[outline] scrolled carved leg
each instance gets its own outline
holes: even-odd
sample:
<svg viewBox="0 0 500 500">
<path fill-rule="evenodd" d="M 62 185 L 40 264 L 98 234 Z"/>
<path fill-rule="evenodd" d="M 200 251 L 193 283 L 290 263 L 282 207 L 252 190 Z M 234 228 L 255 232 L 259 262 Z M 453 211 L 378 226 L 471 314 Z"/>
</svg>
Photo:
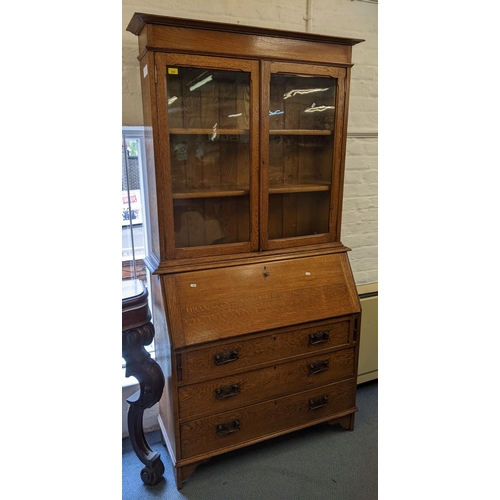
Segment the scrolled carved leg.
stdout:
<svg viewBox="0 0 500 500">
<path fill-rule="evenodd" d="M 146 485 L 150 486 L 154 485 L 160 481 L 163 475 L 164 471 L 164 466 L 158 455 L 157 461 L 150 467 L 146 467 L 142 469 L 141 474 L 141 478 Z"/>
<path fill-rule="evenodd" d="M 146 440 L 143 429 L 143 415 L 145 410 L 152 407 L 160 400 L 165 382 L 163 373 L 160 367 L 150 356 L 143 346 L 150 344 L 154 336 L 154 329 L 152 324 L 149 322 L 141 326 L 123 331 L 122 338 L 122 354 L 126 362 L 126 377 L 135 376 L 139 382 L 140 390 L 127 400 L 130 404 L 128 415 L 128 428 L 132 446 L 137 456 L 145 466 L 141 473 L 141 478 L 146 485 L 154 485 L 161 479 L 165 469 L 158 452 L 153 451 L 149 446 Z"/>
</svg>

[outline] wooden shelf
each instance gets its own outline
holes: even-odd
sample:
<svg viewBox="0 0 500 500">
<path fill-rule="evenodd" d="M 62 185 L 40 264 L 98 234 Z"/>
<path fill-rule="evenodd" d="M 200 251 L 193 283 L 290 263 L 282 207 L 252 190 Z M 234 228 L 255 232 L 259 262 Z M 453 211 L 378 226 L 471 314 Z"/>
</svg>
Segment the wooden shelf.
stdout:
<svg viewBox="0 0 500 500">
<path fill-rule="evenodd" d="M 269 186 L 269 194 L 278 194 L 301 193 L 311 192 L 330 191 L 331 186 L 328 182 L 323 184 L 289 184 L 277 186 Z"/>
<path fill-rule="evenodd" d="M 173 199 L 198 199 L 207 198 L 230 197 L 238 197 L 245 196 L 249 194 L 249 187 L 230 187 L 228 188 L 213 188 L 209 189 L 205 188 L 196 189 L 192 189 L 184 191 L 177 191 L 173 193 Z"/>
<path fill-rule="evenodd" d="M 237 197 L 249 195 L 249 187 L 232 187 L 234 188 L 193 189 L 182 191 L 177 191 L 173 193 L 173 199 L 195 199 L 206 198 L 229 197 Z M 319 184 L 289 184 L 269 187 L 269 194 L 278 194 L 299 193 L 314 192 L 329 191 L 331 187 L 330 183 L 325 183 Z"/>
<path fill-rule="evenodd" d="M 323 136 L 329 136 L 333 134 L 333 130 L 323 130 L 301 129 L 274 129 L 269 131 L 269 135 L 302 135 Z"/>
<path fill-rule="evenodd" d="M 215 133 L 218 135 L 244 135 L 249 133 L 249 129 L 220 129 L 216 128 L 215 130 L 211 128 L 171 128 L 168 132 L 172 135 L 211 135 Z"/>
</svg>

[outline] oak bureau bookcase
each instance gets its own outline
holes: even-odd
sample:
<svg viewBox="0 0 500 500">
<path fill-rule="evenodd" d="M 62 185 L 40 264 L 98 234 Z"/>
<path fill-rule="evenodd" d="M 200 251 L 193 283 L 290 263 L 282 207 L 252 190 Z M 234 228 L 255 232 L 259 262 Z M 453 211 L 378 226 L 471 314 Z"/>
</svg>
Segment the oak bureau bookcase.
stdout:
<svg viewBox="0 0 500 500">
<path fill-rule="evenodd" d="M 344 168 L 352 46 L 364 40 L 183 19 L 136 13 L 126 29 L 138 36 L 144 120 L 146 131 L 149 241 L 146 261 L 151 275 L 152 308 L 156 334 L 156 359 L 165 374 L 165 388 L 160 403 L 159 421 L 163 438 L 174 466 L 178 489 L 199 464 L 213 456 L 322 422 L 339 423 L 348 430 L 354 428 L 361 309 L 345 246 L 340 241 Z"/>
</svg>

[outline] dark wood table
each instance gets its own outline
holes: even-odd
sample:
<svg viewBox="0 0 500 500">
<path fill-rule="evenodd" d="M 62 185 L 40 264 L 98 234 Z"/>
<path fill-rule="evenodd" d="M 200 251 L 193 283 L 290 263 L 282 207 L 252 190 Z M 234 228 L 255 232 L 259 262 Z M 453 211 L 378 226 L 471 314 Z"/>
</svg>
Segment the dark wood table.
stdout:
<svg viewBox="0 0 500 500">
<path fill-rule="evenodd" d="M 141 388 L 127 400 L 130 405 L 128 413 L 128 427 L 131 443 L 136 454 L 145 466 L 141 472 L 141 478 L 146 485 L 154 485 L 160 481 L 165 470 L 159 453 L 152 450 L 146 440 L 143 428 L 143 415 L 145 410 L 152 407 L 160 400 L 165 382 L 163 372 L 144 347 L 150 344 L 154 337 L 154 329 L 148 304 L 148 292 L 141 280 L 128 280 L 122 282 L 122 355 L 126 364 L 126 377 L 134 376 L 138 381 Z"/>
</svg>

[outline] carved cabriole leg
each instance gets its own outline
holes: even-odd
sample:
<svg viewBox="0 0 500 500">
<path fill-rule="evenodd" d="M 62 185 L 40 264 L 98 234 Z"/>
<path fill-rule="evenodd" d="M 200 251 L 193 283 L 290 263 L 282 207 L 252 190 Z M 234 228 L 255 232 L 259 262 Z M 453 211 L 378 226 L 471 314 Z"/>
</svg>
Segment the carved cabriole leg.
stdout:
<svg viewBox="0 0 500 500">
<path fill-rule="evenodd" d="M 144 409 L 135 407 L 132 402 L 128 414 L 128 423 L 129 433 L 132 445 L 137 456 L 146 467 L 141 470 L 141 478 L 146 485 L 155 485 L 162 477 L 165 469 L 160 457 L 160 453 L 151 450 L 145 438 L 143 430 L 143 417 Z"/>
<path fill-rule="evenodd" d="M 136 454 L 145 467 L 141 472 L 141 478 L 146 485 L 154 485 L 161 479 L 164 472 L 164 466 L 158 452 L 154 452 L 149 446 L 145 438 L 143 428 L 143 415 L 145 410 L 152 407 L 160 400 L 165 382 L 163 373 L 160 367 L 150 356 L 143 346 L 149 345 L 152 341 L 154 336 L 153 324 L 149 322 L 141 326 L 123 331 L 122 336 L 122 354 L 126 362 L 126 377 L 133 376 L 139 381 L 140 390 L 127 400 L 130 404 L 128 415 L 128 427 L 131 443 Z"/>
</svg>

